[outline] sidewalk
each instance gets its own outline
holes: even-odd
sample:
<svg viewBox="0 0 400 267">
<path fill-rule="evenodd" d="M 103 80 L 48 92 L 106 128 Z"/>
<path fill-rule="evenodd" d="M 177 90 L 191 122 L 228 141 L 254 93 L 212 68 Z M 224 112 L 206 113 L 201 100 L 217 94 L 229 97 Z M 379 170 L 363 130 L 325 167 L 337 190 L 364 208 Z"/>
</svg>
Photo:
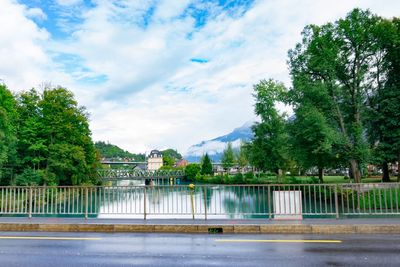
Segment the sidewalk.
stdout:
<svg viewBox="0 0 400 267">
<path fill-rule="evenodd" d="M 249 233 L 272 234 L 367 234 L 375 233 L 378 234 L 400 234 L 400 218 L 364 219 L 306 219 L 299 221 L 286 221 L 262 219 L 253 219 L 249 220 L 237 219 L 238 220 L 224 219 L 194 220 L 188 219 L 105 219 L 61 218 L 48 218 L 4 217 L 0 217 L 0 231 L 30 231 L 53 232 L 146 232 L 150 233 L 157 232 L 182 233 Z"/>
</svg>

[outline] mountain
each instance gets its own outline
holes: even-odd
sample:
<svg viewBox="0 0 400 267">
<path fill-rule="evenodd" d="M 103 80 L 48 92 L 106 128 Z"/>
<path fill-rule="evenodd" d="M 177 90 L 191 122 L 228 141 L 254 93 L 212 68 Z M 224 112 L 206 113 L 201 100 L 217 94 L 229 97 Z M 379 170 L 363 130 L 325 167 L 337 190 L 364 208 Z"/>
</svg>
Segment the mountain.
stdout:
<svg viewBox="0 0 400 267">
<path fill-rule="evenodd" d="M 229 142 L 231 142 L 234 149 L 239 149 L 241 141 L 250 141 L 253 137 L 253 133 L 251 127 L 255 122 L 247 122 L 242 126 L 233 130 L 231 133 L 215 138 L 211 140 L 203 141 L 190 147 L 186 153 L 185 158 L 190 162 L 199 162 L 202 156 L 207 152 L 213 162 L 220 162 L 223 150 L 224 150 Z"/>
</svg>

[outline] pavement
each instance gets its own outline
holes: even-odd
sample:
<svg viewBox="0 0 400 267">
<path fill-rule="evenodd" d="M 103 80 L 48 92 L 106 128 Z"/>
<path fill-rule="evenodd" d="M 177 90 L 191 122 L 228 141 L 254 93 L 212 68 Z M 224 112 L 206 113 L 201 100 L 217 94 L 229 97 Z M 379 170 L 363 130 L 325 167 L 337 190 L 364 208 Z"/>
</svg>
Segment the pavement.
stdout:
<svg viewBox="0 0 400 267">
<path fill-rule="evenodd" d="M 357 219 L 313 219 L 295 220 L 241 219 L 215 219 L 203 220 L 197 219 L 193 220 L 189 219 L 105 219 L 91 218 L 87 219 L 81 218 L 54 218 L 36 217 L 32 218 L 22 217 L 0 217 L 0 231 L 31 232 L 112 232 L 116 233 L 120 232 L 173 233 L 232 233 L 255 234 L 400 234 L 400 218 L 379 218 Z"/>
<path fill-rule="evenodd" d="M 14 267 L 12 266 L 25 267 L 37 266 L 44 267 L 56 267 L 87 266 L 91 267 L 138 266 L 196 266 L 200 267 L 209 266 L 250 267 L 281 266 L 285 267 L 292 266 L 318 267 L 323 266 L 399 266 L 400 258 L 400 235 L 383 235 L 373 234 L 367 235 L 351 234 L 335 235 L 323 235 L 313 234 L 309 235 L 239 234 L 217 234 L 135 233 L 56 233 L 20 232 L 0 232 L 0 266 Z"/>
</svg>

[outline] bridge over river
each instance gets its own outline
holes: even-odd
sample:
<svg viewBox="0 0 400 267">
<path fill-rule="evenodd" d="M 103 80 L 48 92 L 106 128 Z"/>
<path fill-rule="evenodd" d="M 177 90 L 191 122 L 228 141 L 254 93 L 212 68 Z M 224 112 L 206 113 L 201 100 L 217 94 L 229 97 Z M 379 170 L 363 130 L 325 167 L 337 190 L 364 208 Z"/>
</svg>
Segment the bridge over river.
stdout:
<svg viewBox="0 0 400 267">
<path fill-rule="evenodd" d="M 98 169 L 97 172 L 100 179 L 104 181 L 123 180 L 146 180 L 173 179 L 182 178 L 186 175 L 183 170 L 144 170 L 122 169 Z"/>
</svg>

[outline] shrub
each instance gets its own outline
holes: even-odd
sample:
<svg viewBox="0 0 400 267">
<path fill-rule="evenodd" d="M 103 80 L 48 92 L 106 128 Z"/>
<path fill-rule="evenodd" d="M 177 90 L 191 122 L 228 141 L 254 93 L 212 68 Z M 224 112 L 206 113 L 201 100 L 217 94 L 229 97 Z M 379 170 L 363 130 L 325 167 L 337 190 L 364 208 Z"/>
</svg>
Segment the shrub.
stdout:
<svg viewBox="0 0 400 267">
<path fill-rule="evenodd" d="M 246 172 L 244 177 L 245 181 L 250 180 L 254 178 L 254 173 L 252 172 Z"/>
<path fill-rule="evenodd" d="M 236 184 L 243 184 L 244 182 L 243 175 L 241 173 L 237 173 L 233 178 L 233 182 Z"/>
</svg>

